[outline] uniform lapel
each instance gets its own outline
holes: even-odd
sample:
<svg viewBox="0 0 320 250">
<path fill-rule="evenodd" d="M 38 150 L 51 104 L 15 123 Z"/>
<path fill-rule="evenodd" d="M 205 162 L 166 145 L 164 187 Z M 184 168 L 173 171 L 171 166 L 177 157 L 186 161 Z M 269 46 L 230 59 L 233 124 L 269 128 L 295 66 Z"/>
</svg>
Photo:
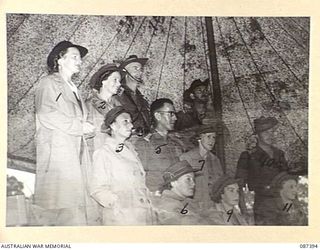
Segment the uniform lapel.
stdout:
<svg viewBox="0 0 320 250">
<path fill-rule="evenodd" d="M 85 110 L 82 110 L 74 93 L 70 88 L 68 85 L 58 73 L 57 76 L 59 79 L 60 84 L 61 88 L 62 96 L 63 94 L 65 98 L 73 103 L 78 111 L 80 111 L 76 113 L 84 114 L 86 112 L 82 112 Z M 80 101 L 82 104 L 83 109 L 85 107 L 84 102 L 83 103 L 81 96 L 80 99 Z"/>
</svg>

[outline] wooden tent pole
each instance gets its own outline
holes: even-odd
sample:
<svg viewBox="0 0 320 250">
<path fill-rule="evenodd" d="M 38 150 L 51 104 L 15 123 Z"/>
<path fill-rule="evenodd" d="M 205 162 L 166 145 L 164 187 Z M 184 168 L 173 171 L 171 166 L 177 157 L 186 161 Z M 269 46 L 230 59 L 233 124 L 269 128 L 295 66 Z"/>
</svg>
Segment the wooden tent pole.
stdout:
<svg viewBox="0 0 320 250">
<path fill-rule="evenodd" d="M 222 122 L 222 100 L 218 68 L 217 63 L 216 46 L 215 48 L 214 32 L 212 22 L 212 17 L 205 17 L 205 21 L 207 33 L 207 40 L 209 51 L 209 55 L 210 67 L 211 77 L 212 81 L 210 81 L 213 101 L 214 113 L 215 120 Z M 216 152 L 221 162 L 224 172 L 226 172 L 225 160 L 224 143 L 224 137 L 223 130 L 217 132 L 216 147 Z"/>
</svg>

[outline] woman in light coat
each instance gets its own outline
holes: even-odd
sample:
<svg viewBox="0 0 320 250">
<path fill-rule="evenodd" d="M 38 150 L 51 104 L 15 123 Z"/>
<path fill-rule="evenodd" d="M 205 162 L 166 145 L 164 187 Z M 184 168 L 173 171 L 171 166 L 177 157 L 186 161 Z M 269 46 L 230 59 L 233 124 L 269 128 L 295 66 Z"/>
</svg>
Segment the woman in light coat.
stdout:
<svg viewBox="0 0 320 250">
<path fill-rule="evenodd" d="M 88 215 L 87 211 L 88 197 L 86 186 L 87 184 L 87 176 L 90 165 L 87 165 L 88 155 L 86 144 L 85 136 L 94 132 L 94 127 L 86 121 L 88 113 L 84 103 L 76 87 L 71 80 L 72 75 L 79 72 L 82 59 L 88 52 L 86 48 L 67 41 L 62 41 L 55 46 L 48 56 L 47 62 L 50 74 L 42 78 L 35 93 L 36 122 L 37 130 L 36 140 L 37 146 L 37 162 L 35 192 L 35 204 L 42 208 L 43 214 L 37 223 L 45 225 L 88 225 Z"/>
<path fill-rule="evenodd" d="M 146 186 L 145 181 L 145 172 L 136 152 L 133 146 L 128 140 L 131 134 L 133 126 L 131 120 L 130 114 L 125 111 L 123 107 L 119 106 L 110 110 L 106 115 L 104 125 L 110 130 L 104 144 L 101 148 L 94 152 L 93 159 L 93 178 L 91 182 L 91 196 L 101 205 L 103 212 L 103 225 L 144 225 L 153 224 L 152 207 L 149 198 L 149 191 Z"/>
</svg>

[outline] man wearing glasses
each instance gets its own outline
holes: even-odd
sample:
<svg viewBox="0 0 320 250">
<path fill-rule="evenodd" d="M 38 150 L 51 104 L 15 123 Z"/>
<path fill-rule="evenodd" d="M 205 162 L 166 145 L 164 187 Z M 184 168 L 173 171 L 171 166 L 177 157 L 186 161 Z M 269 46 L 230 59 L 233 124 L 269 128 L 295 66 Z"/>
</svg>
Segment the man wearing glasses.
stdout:
<svg viewBox="0 0 320 250">
<path fill-rule="evenodd" d="M 154 101 L 151 105 L 150 110 L 153 126 L 153 131 L 143 138 L 139 139 L 136 143 L 136 150 L 138 151 L 140 159 L 146 172 L 146 184 L 150 191 L 156 194 L 160 194 L 161 185 L 163 181 L 162 176 L 163 171 L 173 164 L 179 161 L 179 157 L 185 150 L 182 141 L 174 134 L 170 133 L 174 128 L 175 123 L 177 119 L 175 110 L 172 100 L 165 98 L 161 98 Z"/>
</svg>

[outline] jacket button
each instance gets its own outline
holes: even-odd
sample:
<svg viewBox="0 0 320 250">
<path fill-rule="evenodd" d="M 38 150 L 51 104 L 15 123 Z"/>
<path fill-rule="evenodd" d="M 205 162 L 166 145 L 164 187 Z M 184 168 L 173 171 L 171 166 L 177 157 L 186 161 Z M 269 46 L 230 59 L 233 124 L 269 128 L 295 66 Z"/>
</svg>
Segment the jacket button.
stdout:
<svg viewBox="0 0 320 250">
<path fill-rule="evenodd" d="M 140 202 L 143 203 L 144 203 L 144 199 L 142 198 L 140 198 Z"/>
</svg>

